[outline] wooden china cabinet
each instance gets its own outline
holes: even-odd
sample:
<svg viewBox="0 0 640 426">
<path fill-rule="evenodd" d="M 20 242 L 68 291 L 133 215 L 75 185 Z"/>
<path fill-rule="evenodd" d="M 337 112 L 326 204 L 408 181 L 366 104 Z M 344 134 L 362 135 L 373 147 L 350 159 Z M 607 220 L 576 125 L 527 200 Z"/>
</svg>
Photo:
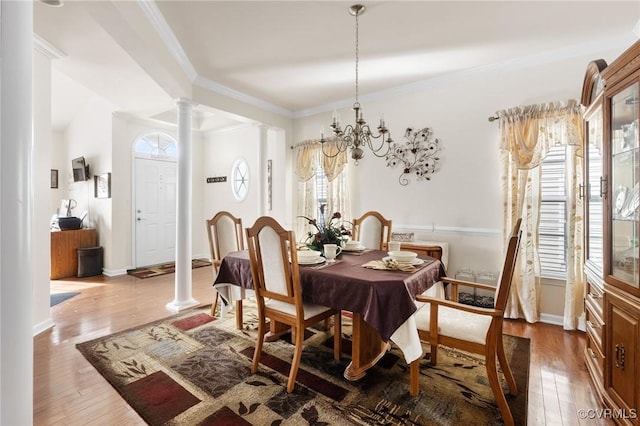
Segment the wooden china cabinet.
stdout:
<svg viewBox="0 0 640 426">
<path fill-rule="evenodd" d="M 640 113 L 640 41 L 636 43 L 608 66 L 601 60 L 591 62 L 587 68 L 582 93 L 582 104 L 586 107 L 584 115 L 585 129 L 585 167 L 583 192 L 585 200 L 585 271 L 587 278 L 585 305 L 587 325 L 586 365 L 601 399 L 611 411 L 607 416 L 624 425 L 640 425 L 640 264 L 638 250 L 640 243 L 640 155 L 639 131 Z"/>
</svg>

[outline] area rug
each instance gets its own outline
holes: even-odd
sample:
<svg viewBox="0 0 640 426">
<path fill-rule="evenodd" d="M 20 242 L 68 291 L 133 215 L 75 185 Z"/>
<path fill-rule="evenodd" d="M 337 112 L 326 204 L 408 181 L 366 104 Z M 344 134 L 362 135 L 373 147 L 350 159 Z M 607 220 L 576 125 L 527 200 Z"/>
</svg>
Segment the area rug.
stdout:
<svg viewBox="0 0 640 426">
<path fill-rule="evenodd" d="M 50 307 L 52 307 L 62 302 L 80 294 L 80 292 L 68 292 L 64 293 L 50 294 Z"/>
<path fill-rule="evenodd" d="M 265 344 L 259 371 L 255 375 L 250 372 L 256 333 L 256 312 L 245 302 L 243 331 L 235 329 L 235 316 L 233 312 L 220 319 L 208 316 L 209 308 L 189 311 L 173 317 L 77 345 L 78 349 L 149 425 L 424 425 L 503 425 L 487 380 L 485 366 L 477 357 L 447 348 L 439 350 L 439 364 L 435 367 L 428 365 L 428 353 L 421 362 L 420 393 L 416 398 L 409 395 L 409 368 L 395 346 L 358 382 L 348 382 L 342 375 L 349 361 L 348 353 L 339 362 L 333 360 L 331 331 L 309 328 L 294 393 L 286 393 L 286 383 L 293 352 L 290 336 Z M 526 424 L 529 359 L 529 339 L 505 335 L 505 346 L 519 389 L 518 397 L 507 396 L 517 426 Z M 351 321 L 345 317 L 343 329 L 345 352 L 350 352 Z"/>
<path fill-rule="evenodd" d="M 168 262 L 163 264 L 153 265 L 134 269 L 126 271 L 128 274 L 136 277 L 142 279 L 154 277 L 175 272 L 175 262 Z M 205 259 L 192 259 L 192 269 L 203 267 L 212 265 L 210 264 L 212 263 Z"/>
</svg>

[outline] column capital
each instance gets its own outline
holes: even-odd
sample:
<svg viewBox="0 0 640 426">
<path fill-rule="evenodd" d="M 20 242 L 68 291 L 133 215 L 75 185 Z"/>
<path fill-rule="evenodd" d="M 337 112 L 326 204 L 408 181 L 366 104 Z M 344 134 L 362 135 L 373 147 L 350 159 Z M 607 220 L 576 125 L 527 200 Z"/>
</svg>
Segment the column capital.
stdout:
<svg viewBox="0 0 640 426">
<path fill-rule="evenodd" d="M 192 108 L 199 105 L 190 99 L 186 98 L 178 98 L 176 101 L 176 105 L 181 108 L 189 107 Z"/>
</svg>

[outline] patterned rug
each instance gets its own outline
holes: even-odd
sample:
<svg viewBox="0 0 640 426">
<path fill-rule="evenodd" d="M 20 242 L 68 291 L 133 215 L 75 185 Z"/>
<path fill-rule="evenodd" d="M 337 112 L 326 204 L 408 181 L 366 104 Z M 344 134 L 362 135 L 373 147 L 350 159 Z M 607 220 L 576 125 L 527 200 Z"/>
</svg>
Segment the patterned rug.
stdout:
<svg viewBox="0 0 640 426">
<path fill-rule="evenodd" d="M 136 277 L 142 279 L 158 276 L 175 272 L 175 262 L 168 262 L 163 264 L 153 265 L 134 269 L 126 271 L 128 274 Z M 212 265 L 210 264 L 212 263 L 205 259 L 192 259 L 192 269 L 203 267 Z"/>
<path fill-rule="evenodd" d="M 394 346 L 359 382 L 348 382 L 342 375 L 349 361 L 347 353 L 339 362 L 333 360 L 331 332 L 321 328 L 308 330 L 295 390 L 290 395 L 286 391 L 286 383 L 293 351 L 289 336 L 265 345 L 259 372 L 251 375 L 250 368 L 256 333 L 256 315 L 250 304 L 244 303 L 245 330 L 235 330 L 235 316 L 233 311 L 224 317 L 215 319 L 207 314 L 208 308 L 195 309 L 167 319 L 77 345 L 79 350 L 137 412 L 150 425 L 457 425 L 498 425 L 503 424 L 488 383 L 483 363 L 474 356 L 446 348 L 439 351 L 439 363 L 435 368 L 428 364 L 428 353 L 422 361 L 420 382 L 421 392 L 416 398 L 409 396 L 409 370 L 401 354 Z M 526 424 L 529 359 L 529 339 L 505 335 L 505 346 L 519 389 L 518 397 L 507 396 L 517 426 Z M 344 351 L 349 354 L 350 319 L 344 316 Z"/>
</svg>

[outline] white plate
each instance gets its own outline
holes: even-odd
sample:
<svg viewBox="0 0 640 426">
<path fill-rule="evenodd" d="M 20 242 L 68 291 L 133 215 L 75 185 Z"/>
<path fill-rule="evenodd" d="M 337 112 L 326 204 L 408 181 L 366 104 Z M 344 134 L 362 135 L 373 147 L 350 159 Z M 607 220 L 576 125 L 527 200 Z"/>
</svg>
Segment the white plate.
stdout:
<svg viewBox="0 0 640 426">
<path fill-rule="evenodd" d="M 325 262 L 326 259 L 323 257 L 319 257 L 319 258 L 312 261 L 303 261 L 299 259 L 298 262 L 301 265 L 310 265 L 319 264 Z"/>
<path fill-rule="evenodd" d="M 620 213 L 625 206 L 628 200 L 629 188 L 624 186 L 620 186 L 616 191 L 615 196 L 614 194 L 615 205 L 614 209 L 616 213 Z"/>
<path fill-rule="evenodd" d="M 410 264 L 415 266 L 420 265 L 424 263 L 424 261 L 423 259 L 415 258 Z M 383 262 L 384 261 L 392 260 L 393 259 L 389 256 L 382 258 Z M 403 264 L 402 262 L 398 262 L 398 264 Z"/>
<path fill-rule="evenodd" d="M 366 248 L 363 246 L 358 247 L 360 248 L 354 249 L 346 248 L 342 248 L 342 251 L 347 252 L 360 252 L 364 250 Z"/>
</svg>

